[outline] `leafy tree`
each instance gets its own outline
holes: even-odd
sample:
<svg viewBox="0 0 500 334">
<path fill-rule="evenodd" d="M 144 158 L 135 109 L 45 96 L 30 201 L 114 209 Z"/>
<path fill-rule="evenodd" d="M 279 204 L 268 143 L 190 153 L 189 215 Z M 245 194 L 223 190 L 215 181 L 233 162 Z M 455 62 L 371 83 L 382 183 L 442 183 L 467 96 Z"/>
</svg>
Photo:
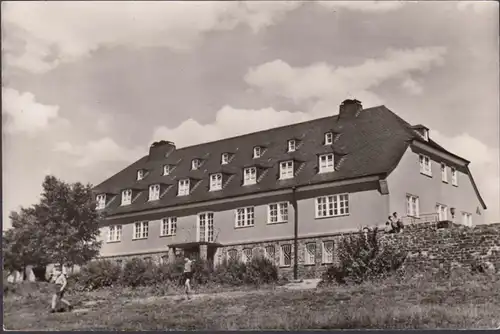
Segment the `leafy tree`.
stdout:
<svg viewBox="0 0 500 334">
<path fill-rule="evenodd" d="M 101 243 L 96 241 L 99 234 L 99 228 L 100 218 L 95 208 L 91 185 L 84 185 L 80 183 L 68 184 L 52 176 L 47 176 L 44 181 L 40 204 L 35 206 L 38 223 L 44 230 L 44 247 L 51 262 L 72 265 L 82 265 L 98 255 Z"/>
<path fill-rule="evenodd" d="M 21 208 L 19 212 L 12 212 L 10 216 L 13 228 L 6 231 L 3 236 L 2 251 L 3 249 L 3 265 L 5 270 L 11 272 L 17 270 L 23 272 L 27 265 L 37 264 L 44 265 L 48 264 L 48 259 L 46 255 L 43 251 L 43 239 L 41 230 L 37 225 L 36 213 L 34 208 Z"/>
<path fill-rule="evenodd" d="M 84 185 L 80 183 L 69 184 L 59 180 L 53 176 L 48 176 L 44 179 L 40 203 L 11 214 L 12 228 L 5 233 L 3 237 L 4 269 L 19 270 L 29 265 L 45 265 L 49 263 L 56 263 L 70 265 L 82 265 L 98 255 L 101 244 L 98 240 L 100 218 L 95 208 L 91 185 Z"/>
</svg>

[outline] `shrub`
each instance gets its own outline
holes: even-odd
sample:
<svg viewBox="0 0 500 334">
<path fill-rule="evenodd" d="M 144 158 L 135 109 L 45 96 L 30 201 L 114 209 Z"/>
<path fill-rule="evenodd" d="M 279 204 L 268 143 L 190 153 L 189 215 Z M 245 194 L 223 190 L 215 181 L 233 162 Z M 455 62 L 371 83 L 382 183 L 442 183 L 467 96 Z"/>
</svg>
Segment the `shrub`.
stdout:
<svg viewBox="0 0 500 334">
<path fill-rule="evenodd" d="M 244 284 L 245 280 L 246 268 L 245 264 L 240 261 L 234 260 L 224 260 L 221 264 L 217 266 L 214 272 L 213 271 L 212 281 L 219 284 L 224 285 L 238 286 Z"/>
<path fill-rule="evenodd" d="M 112 286 L 118 283 L 120 278 L 121 270 L 120 266 L 113 262 L 108 260 L 99 260 L 95 261 L 92 261 L 82 268 L 80 272 L 69 277 L 70 282 L 76 290 L 94 290 L 99 288 Z"/>
<path fill-rule="evenodd" d="M 269 260 L 260 256 L 251 258 L 253 259 L 246 266 L 245 283 L 250 284 L 259 285 L 264 284 L 273 283 L 278 281 L 278 271 L 276 266 Z"/>
<path fill-rule="evenodd" d="M 380 242 L 377 236 L 378 231 L 376 229 L 368 232 L 361 231 L 358 233 L 344 237 L 340 243 L 338 249 L 339 260 L 337 264 L 330 266 L 324 274 L 322 279 L 326 282 L 336 282 L 341 284 L 352 283 L 358 284 L 368 279 L 380 278 L 397 271 L 403 264 L 406 258 L 406 253 L 401 252 L 394 248 L 389 246 L 381 247 Z"/>
<path fill-rule="evenodd" d="M 132 287 L 134 288 L 139 286 L 150 285 L 154 284 L 157 279 L 158 267 L 152 263 L 145 262 L 144 260 L 138 258 L 134 258 L 126 262 L 120 278 L 120 283 L 126 286 Z"/>
</svg>

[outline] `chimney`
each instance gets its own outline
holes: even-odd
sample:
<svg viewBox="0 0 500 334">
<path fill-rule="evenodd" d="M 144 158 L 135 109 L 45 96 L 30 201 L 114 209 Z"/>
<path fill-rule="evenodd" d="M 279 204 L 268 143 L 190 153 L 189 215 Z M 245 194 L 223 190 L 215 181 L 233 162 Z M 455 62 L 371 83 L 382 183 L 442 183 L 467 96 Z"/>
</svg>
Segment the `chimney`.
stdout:
<svg viewBox="0 0 500 334">
<path fill-rule="evenodd" d="M 149 159 L 150 161 L 157 160 L 161 160 L 166 158 L 170 153 L 174 151 L 176 147 L 174 143 L 169 141 L 162 140 L 160 141 L 155 142 L 150 146 L 149 153 Z"/>
<path fill-rule="evenodd" d="M 339 118 L 347 118 L 345 119 L 352 118 L 356 118 L 362 110 L 363 108 L 361 102 L 355 99 L 345 99 L 341 104 L 339 108 Z"/>
</svg>

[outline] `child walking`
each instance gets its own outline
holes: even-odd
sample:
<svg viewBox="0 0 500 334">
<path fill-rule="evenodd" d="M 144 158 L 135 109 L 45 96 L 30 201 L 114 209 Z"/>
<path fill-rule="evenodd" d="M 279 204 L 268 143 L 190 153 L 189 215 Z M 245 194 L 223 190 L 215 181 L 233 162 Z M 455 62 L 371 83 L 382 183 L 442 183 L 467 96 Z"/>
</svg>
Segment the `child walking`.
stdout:
<svg viewBox="0 0 500 334">
<path fill-rule="evenodd" d="M 56 312 L 56 308 L 59 301 L 67 305 L 69 310 L 71 311 L 73 307 L 67 300 L 63 298 L 66 290 L 67 284 L 66 274 L 61 270 L 54 268 L 53 277 L 52 275 L 52 280 L 54 284 L 54 293 L 52 297 L 52 300 L 50 313 Z"/>
<path fill-rule="evenodd" d="M 185 288 L 186 295 L 186 299 L 189 300 L 190 298 L 189 293 L 191 293 L 191 290 L 190 281 L 192 278 L 192 267 L 193 261 L 191 260 L 187 257 L 185 257 L 184 262 L 184 267 L 183 276 Z"/>
</svg>

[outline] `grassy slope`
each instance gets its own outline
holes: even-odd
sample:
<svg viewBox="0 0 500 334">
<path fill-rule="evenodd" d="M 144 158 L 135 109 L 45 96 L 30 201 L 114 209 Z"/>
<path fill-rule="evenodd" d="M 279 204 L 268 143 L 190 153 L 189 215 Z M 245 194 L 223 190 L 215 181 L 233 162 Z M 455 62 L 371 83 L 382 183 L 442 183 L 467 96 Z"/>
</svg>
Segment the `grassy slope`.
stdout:
<svg viewBox="0 0 500 334">
<path fill-rule="evenodd" d="M 151 300 L 146 303 L 130 303 L 131 296 L 129 292 L 117 291 L 95 292 L 67 296 L 73 301 L 80 303 L 84 300 L 101 300 L 98 305 L 90 306 L 90 312 L 78 314 L 71 313 L 47 314 L 47 304 L 50 297 L 43 291 L 24 293 L 16 293 L 6 297 L 4 301 L 4 324 L 7 329 L 97 330 L 102 329 L 131 330 L 198 329 L 223 330 L 252 329 L 336 329 L 361 328 L 424 329 L 449 328 L 492 328 L 500 326 L 500 277 L 462 276 L 438 281 L 427 278 L 409 279 L 401 281 L 391 280 L 367 283 L 358 286 L 326 287 L 310 291 L 288 291 L 281 289 L 250 291 L 244 294 L 223 293 L 201 297 L 189 302 L 179 302 L 170 298 Z"/>
</svg>

